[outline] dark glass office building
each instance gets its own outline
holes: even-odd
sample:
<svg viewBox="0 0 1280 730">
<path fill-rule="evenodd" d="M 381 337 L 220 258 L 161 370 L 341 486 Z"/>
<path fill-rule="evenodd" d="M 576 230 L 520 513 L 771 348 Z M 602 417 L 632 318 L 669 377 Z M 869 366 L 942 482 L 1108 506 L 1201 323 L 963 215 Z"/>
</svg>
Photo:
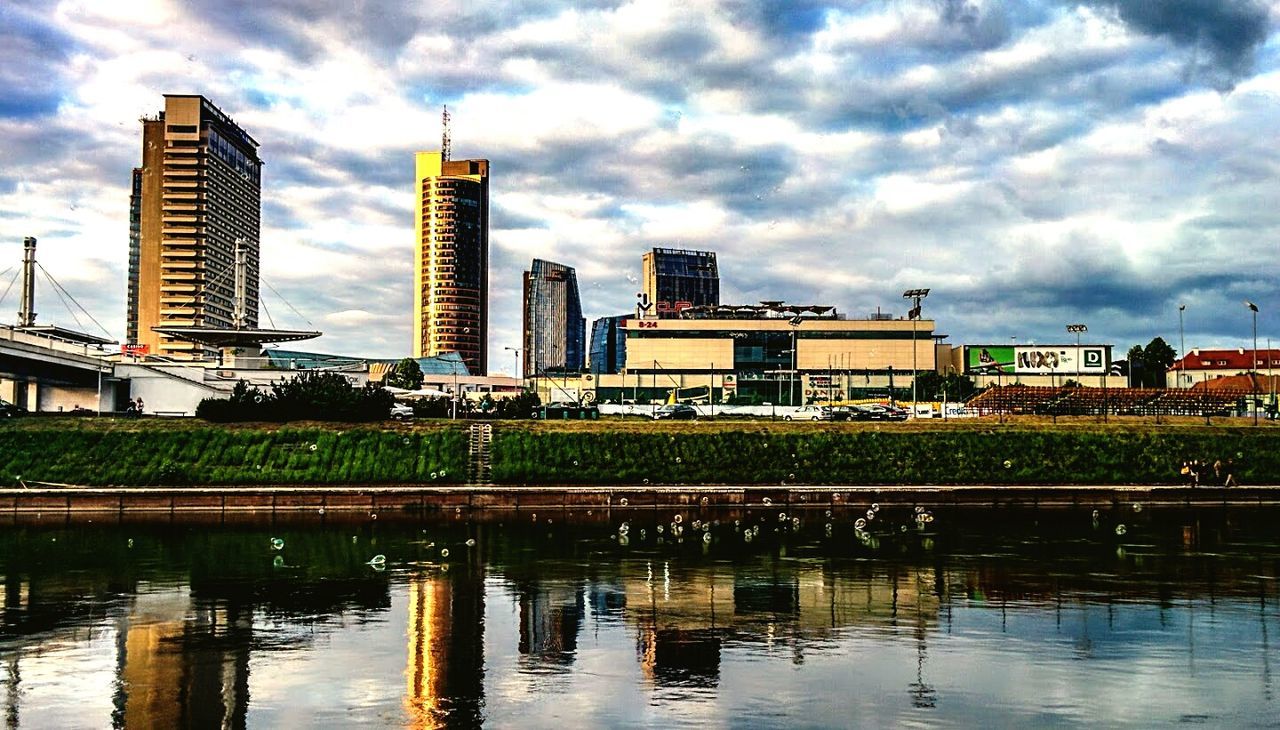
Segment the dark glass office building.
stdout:
<svg viewBox="0 0 1280 730">
<path fill-rule="evenodd" d="M 585 321 L 582 314 L 576 271 L 571 267 L 535 258 L 530 270 L 524 273 L 523 316 L 523 334 L 525 354 L 524 375 L 531 376 L 551 371 L 560 372 L 580 372 L 585 366 Z"/>
<path fill-rule="evenodd" d="M 715 305 L 720 304 L 719 278 L 715 252 L 657 248 L 643 255 L 643 290 L 659 318 L 674 318 L 684 309 L 692 306 Z"/>
<path fill-rule="evenodd" d="M 589 361 L 590 372 L 595 375 L 620 373 L 625 366 L 626 332 L 622 324 L 634 315 L 625 314 L 599 318 L 593 321 L 590 340 Z"/>
</svg>

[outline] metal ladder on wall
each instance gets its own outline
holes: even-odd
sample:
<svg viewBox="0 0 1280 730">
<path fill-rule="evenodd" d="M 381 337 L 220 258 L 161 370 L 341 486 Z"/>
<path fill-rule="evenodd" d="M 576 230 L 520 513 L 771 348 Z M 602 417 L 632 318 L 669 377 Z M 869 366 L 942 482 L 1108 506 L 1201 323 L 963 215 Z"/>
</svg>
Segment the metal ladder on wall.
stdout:
<svg viewBox="0 0 1280 730">
<path fill-rule="evenodd" d="M 469 437 L 468 484 L 475 486 L 485 486 L 491 484 L 491 473 L 490 450 L 492 439 L 492 425 L 488 423 L 474 423 L 469 426 Z"/>
</svg>

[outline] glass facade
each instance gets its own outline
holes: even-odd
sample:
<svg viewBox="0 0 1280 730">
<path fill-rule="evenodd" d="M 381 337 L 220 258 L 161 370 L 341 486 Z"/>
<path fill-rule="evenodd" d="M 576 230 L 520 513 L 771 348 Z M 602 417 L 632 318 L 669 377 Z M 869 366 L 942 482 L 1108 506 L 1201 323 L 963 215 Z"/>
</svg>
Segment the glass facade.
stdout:
<svg viewBox="0 0 1280 730">
<path fill-rule="evenodd" d="M 126 342 L 132 344 L 138 342 L 138 308 L 140 265 L 142 184 L 142 168 L 133 168 L 131 176 L 129 231 L 128 276 L 127 297 L 127 327 Z"/>
<path fill-rule="evenodd" d="M 616 374 L 622 371 L 625 364 L 626 342 L 626 333 L 621 324 L 632 315 L 625 314 L 599 318 L 593 321 L 590 340 L 589 365 L 591 374 Z"/>
<path fill-rule="evenodd" d="M 585 320 L 582 315 L 576 272 L 572 267 L 535 258 L 530 270 L 524 273 L 523 320 L 524 347 L 526 354 L 524 372 L 527 377 L 551 371 L 562 372 L 581 372 L 585 363 Z"/>
<path fill-rule="evenodd" d="M 441 152 L 428 152 L 415 155 L 418 207 L 415 229 L 418 245 L 415 255 L 416 282 L 415 315 L 417 326 L 414 348 L 415 357 L 430 357 L 456 351 L 463 359 L 471 373 L 487 374 L 488 210 L 488 160 L 444 160 Z"/>
<path fill-rule="evenodd" d="M 677 317 L 681 310 L 693 306 L 716 305 L 720 303 L 718 268 L 715 252 L 656 248 L 643 256 L 644 280 L 644 292 L 658 317 L 665 318 Z"/>
</svg>

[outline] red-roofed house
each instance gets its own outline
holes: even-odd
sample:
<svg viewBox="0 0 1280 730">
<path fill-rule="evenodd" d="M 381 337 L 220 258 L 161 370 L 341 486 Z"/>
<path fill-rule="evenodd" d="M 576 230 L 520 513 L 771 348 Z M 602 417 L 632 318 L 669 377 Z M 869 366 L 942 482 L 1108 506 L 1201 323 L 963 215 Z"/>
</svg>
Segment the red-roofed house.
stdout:
<svg viewBox="0 0 1280 730">
<path fill-rule="evenodd" d="M 1246 374 L 1254 369 L 1254 350 L 1249 347 L 1230 350 L 1193 349 L 1169 368 L 1169 381 L 1172 387 L 1187 389 L 1198 383 L 1219 378 Z M 1260 348 L 1256 353 L 1257 371 L 1264 376 L 1270 369 L 1280 374 L 1280 350 L 1274 349 L 1269 350 Z"/>
</svg>

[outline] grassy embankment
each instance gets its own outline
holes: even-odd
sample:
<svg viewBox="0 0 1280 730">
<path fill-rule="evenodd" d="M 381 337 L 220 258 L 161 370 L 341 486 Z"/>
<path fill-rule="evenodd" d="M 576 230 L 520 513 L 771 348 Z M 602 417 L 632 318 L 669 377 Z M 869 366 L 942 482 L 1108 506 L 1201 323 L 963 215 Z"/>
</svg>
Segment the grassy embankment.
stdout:
<svg viewBox="0 0 1280 730">
<path fill-rule="evenodd" d="M 991 419 L 893 424 L 840 424 L 741 422 L 655 423 L 641 420 L 588 422 L 499 422 L 495 427 L 491 461 L 495 482 L 514 484 L 782 484 L 1178 484 L 1178 469 L 1184 459 L 1236 461 L 1235 474 L 1243 484 L 1280 484 L 1280 428 L 1238 425 L 1199 426 L 1193 418 L 1177 424 L 1127 423 L 1104 425 L 1082 418 L 1057 423 L 1028 419 L 1002 425 Z M 467 443 L 464 423 L 433 422 L 352 426 L 321 423 L 212 425 L 200 421 L 44 418 L 0 424 L 0 485 L 10 486 L 22 480 L 90 485 L 455 484 L 466 480 Z"/>
<path fill-rule="evenodd" d="M 467 447 L 465 429 L 445 425 L 404 429 L 307 423 L 290 425 L 266 424 L 223 426 L 197 421 L 159 420 L 27 419 L 0 427 L 0 486 L 14 486 L 19 480 L 99 486 L 114 485 L 272 485 L 424 483 L 455 484 L 466 480 Z"/>
<path fill-rule="evenodd" d="M 637 421 L 601 426 L 570 422 L 501 429 L 495 432 L 492 457 L 494 481 L 503 483 L 628 484 L 847 484 L 853 485 L 1008 484 L 1179 484 L 1182 460 L 1234 460 L 1237 481 L 1248 484 L 1280 484 L 1280 428 L 1240 426 L 1203 426 L 1190 419 L 1180 424 L 1096 424 L 1085 418 L 1059 424 L 1029 420 L 1001 425 L 992 420 L 912 423 L 885 425 L 859 424 L 650 424 Z M 1210 468 L 1201 483 L 1214 482 Z"/>
</svg>

